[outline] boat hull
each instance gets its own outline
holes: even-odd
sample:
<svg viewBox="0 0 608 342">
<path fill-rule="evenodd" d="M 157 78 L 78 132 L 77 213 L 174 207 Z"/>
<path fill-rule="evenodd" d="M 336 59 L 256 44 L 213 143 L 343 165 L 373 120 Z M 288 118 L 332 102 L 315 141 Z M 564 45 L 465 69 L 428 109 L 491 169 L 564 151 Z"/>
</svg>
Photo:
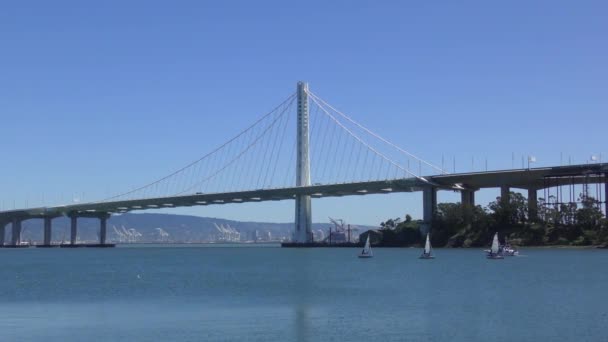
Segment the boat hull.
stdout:
<svg viewBox="0 0 608 342">
<path fill-rule="evenodd" d="M 433 259 L 436 258 L 432 255 L 424 255 L 424 254 L 420 256 L 419 259 Z"/>
<path fill-rule="evenodd" d="M 371 258 L 374 256 L 370 255 L 361 255 L 361 254 L 357 256 L 360 258 Z"/>
</svg>

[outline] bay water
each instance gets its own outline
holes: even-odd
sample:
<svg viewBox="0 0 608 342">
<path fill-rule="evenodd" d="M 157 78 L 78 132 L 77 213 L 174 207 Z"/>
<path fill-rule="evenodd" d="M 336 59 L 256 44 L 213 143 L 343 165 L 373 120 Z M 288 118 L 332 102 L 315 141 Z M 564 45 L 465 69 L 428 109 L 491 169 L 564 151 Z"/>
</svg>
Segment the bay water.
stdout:
<svg viewBox="0 0 608 342">
<path fill-rule="evenodd" d="M 480 249 L 437 249 L 435 260 L 418 260 L 421 250 L 405 248 L 376 248 L 372 259 L 357 259 L 358 249 L 344 248 L 293 249 L 258 245 L 195 245 L 191 246 L 121 246 L 111 249 L 0 249 L 0 341 L 424 341 L 608 341 L 608 251 L 589 249 L 522 249 L 521 256 L 489 261 Z"/>
</svg>

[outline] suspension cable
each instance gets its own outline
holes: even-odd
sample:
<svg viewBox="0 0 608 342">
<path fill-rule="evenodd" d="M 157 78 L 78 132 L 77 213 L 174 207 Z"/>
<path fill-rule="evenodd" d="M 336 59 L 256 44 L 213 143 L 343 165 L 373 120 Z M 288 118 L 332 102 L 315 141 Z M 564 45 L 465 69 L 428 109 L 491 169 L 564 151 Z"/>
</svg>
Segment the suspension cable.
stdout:
<svg viewBox="0 0 608 342">
<path fill-rule="evenodd" d="M 348 133 L 354 138 L 362 144 L 366 146 L 369 150 L 373 152 L 378 156 L 416 178 L 420 179 L 422 178 L 405 169 L 395 162 L 381 153 L 371 146 L 365 142 L 350 130 L 346 127 L 338 120 L 325 109 L 317 100 L 313 95 L 311 99 L 320 107 L 323 112 L 327 115 L 340 127 Z"/>
<path fill-rule="evenodd" d="M 252 124 L 231 139 L 200 158 L 173 172 L 168 175 L 148 184 L 139 187 L 133 190 L 120 194 L 104 199 L 98 202 L 104 202 L 116 199 L 125 196 L 130 195 L 141 190 L 146 188 L 157 184 L 181 172 L 206 158 L 220 150 L 232 142 L 237 139 L 257 125 L 259 123 L 274 113 L 285 104 L 291 101 L 297 96 L 293 93 L 277 106 L 269 112 L 257 120 Z"/>
<path fill-rule="evenodd" d="M 392 143 L 374 132 L 368 129 L 351 118 L 345 114 L 341 112 L 316 95 L 309 90 L 308 93 L 315 102 L 319 101 L 338 114 L 350 122 L 374 137 L 391 146 L 401 152 L 439 171 L 443 174 L 449 174 L 444 169 L 424 160 Z"/>
</svg>

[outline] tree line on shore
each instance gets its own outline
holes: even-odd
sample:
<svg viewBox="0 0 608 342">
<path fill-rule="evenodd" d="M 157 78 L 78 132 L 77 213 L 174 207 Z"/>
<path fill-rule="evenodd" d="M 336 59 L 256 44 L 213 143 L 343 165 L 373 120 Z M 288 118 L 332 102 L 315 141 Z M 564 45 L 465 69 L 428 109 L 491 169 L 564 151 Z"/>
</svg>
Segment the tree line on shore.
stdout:
<svg viewBox="0 0 608 342">
<path fill-rule="evenodd" d="M 601 203 L 593 197 L 583 194 L 579 196 L 577 203 L 558 203 L 553 196 L 547 199 L 539 198 L 536 208 L 529 208 L 527 199 L 520 193 L 510 192 L 509 201 L 502 201 L 500 197 L 485 207 L 466 205 L 459 203 L 438 203 L 431 225 L 431 240 L 434 247 L 475 247 L 488 246 L 494 233 L 498 232 L 502 243 L 506 238 L 510 244 L 521 246 L 543 246 L 560 245 L 583 246 L 594 245 L 608 247 L 608 222 L 601 210 Z M 372 243 L 383 246 L 420 246 L 424 240 L 419 231 L 422 221 L 412 220 L 411 215 L 406 215 L 404 221 L 399 218 L 391 219 L 381 223 L 381 228 L 376 232 L 370 232 Z"/>
</svg>

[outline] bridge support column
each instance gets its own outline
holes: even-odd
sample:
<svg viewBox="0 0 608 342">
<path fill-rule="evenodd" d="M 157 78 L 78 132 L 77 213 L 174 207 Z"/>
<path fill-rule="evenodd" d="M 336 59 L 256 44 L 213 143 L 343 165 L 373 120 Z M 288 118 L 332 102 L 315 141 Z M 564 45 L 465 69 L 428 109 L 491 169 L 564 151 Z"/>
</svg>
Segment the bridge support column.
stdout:
<svg viewBox="0 0 608 342">
<path fill-rule="evenodd" d="M 535 189 L 528 189 L 528 217 L 530 221 L 536 221 L 538 218 L 538 208 L 537 193 L 537 189 L 533 188 Z"/>
<path fill-rule="evenodd" d="M 17 246 L 21 244 L 21 232 L 22 228 L 21 224 L 21 220 L 17 219 L 13 219 L 12 226 L 12 234 L 11 239 L 12 239 L 11 243 L 13 246 Z"/>
<path fill-rule="evenodd" d="M 473 190 L 462 190 L 461 193 L 461 204 L 463 205 L 467 205 L 473 207 L 475 206 L 475 191 Z"/>
<path fill-rule="evenodd" d="M 501 203 L 506 204 L 508 204 L 510 200 L 510 187 L 508 186 L 501 186 Z"/>
<path fill-rule="evenodd" d="M 7 223 L 5 222 L 0 222 L 0 247 L 4 245 L 5 242 L 6 228 Z"/>
<path fill-rule="evenodd" d="M 70 244 L 73 245 L 76 243 L 77 237 L 77 216 L 75 215 L 71 215 L 73 216 L 70 216 L 71 221 L 71 225 L 69 226 L 71 227 L 70 234 Z"/>
<path fill-rule="evenodd" d="M 309 113 L 308 90 L 308 85 L 303 82 L 298 82 L 297 89 L 297 145 L 296 186 L 311 186 L 310 171 L 309 148 Z M 296 195 L 295 222 L 295 228 L 294 241 L 298 243 L 305 243 L 312 242 L 312 234 L 311 203 L 311 199 L 309 195 Z"/>
<path fill-rule="evenodd" d="M 100 220 L 100 226 L 99 239 L 99 243 L 102 245 L 106 243 L 107 227 L 107 220 L 109 216 L 108 214 L 107 216 L 103 216 L 99 218 Z"/>
<path fill-rule="evenodd" d="M 52 224 L 52 217 L 44 217 L 44 233 L 43 244 L 45 245 L 49 245 L 51 244 Z"/>
<path fill-rule="evenodd" d="M 604 173 L 605 185 L 605 191 L 604 195 L 605 207 L 605 217 L 607 217 L 608 219 L 608 173 L 606 173 L 605 175 Z"/>
<path fill-rule="evenodd" d="M 295 242 L 301 243 L 305 243 L 312 242 L 312 232 L 311 228 L 312 224 L 311 213 L 311 200 L 310 196 L 298 195 L 296 198 L 296 216 L 295 218 L 296 222 Z"/>
<path fill-rule="evenodd" d="M 432 221 L 435 214 L 437 203 L 437 188 L 430 186 L 423 188 L 423 222 L 420 227 L 420 231 L 423 236 L 430 232 L 431 228 Z"/>
<path fill-rule="evenodd" d="M 472 209 L 475 205 L 475 191 L 473 190 L 462 190 L 461 193 L 461 204 L 463 209 L 463 218 L 465 223 L 470 224 L 472 221 L 472 213 L 473 213 Z"/>
</svg>

